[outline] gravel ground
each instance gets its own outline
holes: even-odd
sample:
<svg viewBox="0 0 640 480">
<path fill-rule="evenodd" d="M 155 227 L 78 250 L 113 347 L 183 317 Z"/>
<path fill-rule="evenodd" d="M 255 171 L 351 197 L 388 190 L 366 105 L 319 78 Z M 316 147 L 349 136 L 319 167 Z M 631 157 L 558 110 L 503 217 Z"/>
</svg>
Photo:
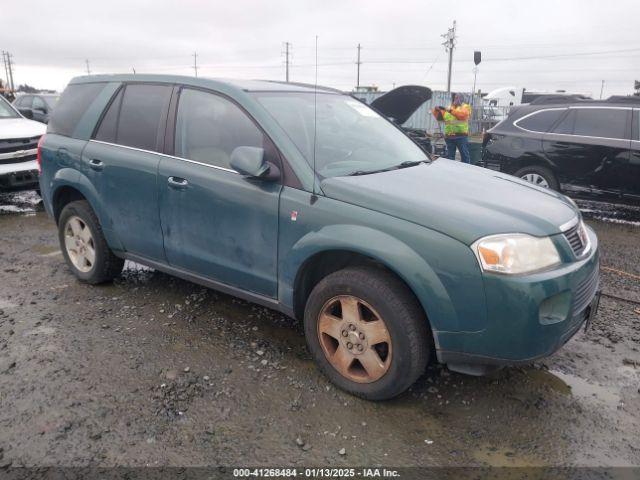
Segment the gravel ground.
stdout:
<svg viewBox="0 0 640 480">
<path fill-rule="evenodd" d="M 356 399 L 334 388 L 316 369 L 307 352 L 301 328 L 296 322 L 275 312 L 130 263 L 115 283 L 96 287 L 79 284 L 64 265 L 52 220 L 36 207 L 33 194 L 0 195 L 0 466 L 74 466 L 367 465 L 627 466 L 640 464 L 640 303 L 640 274 L 640 228 L 634 224 L 589 220 L 601 240 L 604 293 L 599 316 L 587 333 L 580 332 L 559 353 L 527 368 L 506 368 L 491 376 L 478 378 L 461 375 L 433 365 L 408 393 L 390 402 L 372 403 Z"/>
</svg>

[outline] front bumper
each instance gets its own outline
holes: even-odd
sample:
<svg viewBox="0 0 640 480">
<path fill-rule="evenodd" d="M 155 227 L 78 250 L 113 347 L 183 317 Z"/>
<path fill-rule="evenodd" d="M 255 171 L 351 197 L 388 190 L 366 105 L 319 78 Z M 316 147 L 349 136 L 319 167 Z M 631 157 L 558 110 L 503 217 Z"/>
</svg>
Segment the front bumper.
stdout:
<svg viewBox="0 0 640 480">
<path fill-rule="evenodd" d="M 38 168 L 36 159 L 23 162 L 4 164 L 0 164 L 0 191 L 10 191 L 34 189 L 39 188 L 38 179 Z"/>
<path fill-rule="evenodd" d="M 599 287 L 599 254 L 597 238 L 592 230 L 588 229 L 592 247 L 587 257 L 574 262 L 566 263 L 557 269 L 525 276 L 512 276 L 485 274 L 484 280 L 488 325 L 484 330 L 477 332 L 439 332 L 437 354 L 440 362 L 448 364 L 457 370 L 476 370 L 481 373 L 481 368 L 466 368 L 472 366 L 497 366 L 511 364 L 528 363 L 551 354 L 567 342 L 584 324 L 590 316 Z"/>
</svg>

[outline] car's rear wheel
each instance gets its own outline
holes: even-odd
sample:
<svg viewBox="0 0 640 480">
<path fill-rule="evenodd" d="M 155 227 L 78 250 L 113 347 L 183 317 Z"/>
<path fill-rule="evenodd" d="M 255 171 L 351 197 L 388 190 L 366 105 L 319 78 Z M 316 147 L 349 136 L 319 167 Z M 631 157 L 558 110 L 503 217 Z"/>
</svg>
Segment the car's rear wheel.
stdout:
<svg viewBox="0 0 640 480">
<path fill-rule="evenodd" d="M 428 324 L 423 310 L 410 290 L 393 274 L 381 268 L 373 267 L 354 267 L 338 271 L 326 277 L 315 286 L 307 302 L 304 321 L 306 338 L 310 349 L 322 371 L 339 387 L 355 395 L 372 400 L 381 400 L 391 398 L 403 392 L 424 372 L 431 348 Z"/>
<path fill-rule="evenodd" d="M 122 270 L 125 261 L 115 256 L 108 246 L 97 217 L 87 201 L 74 201 L 65 206 L 60 215 L 58 223 L 59 239 L 64 258 L 76 277 L 82 281 L 93 284 L 105 282 L 114 279 Z"/>
<path fill-rule="evenodd" d="M 535 166 L 528 166 L 520 169 L 513 175 L 535 185 L 545 188 L 550 188 L 557 191 L 559 190 L 559 183 L 552 171 L 545 167 L 533 165 Z"/>
</svg>

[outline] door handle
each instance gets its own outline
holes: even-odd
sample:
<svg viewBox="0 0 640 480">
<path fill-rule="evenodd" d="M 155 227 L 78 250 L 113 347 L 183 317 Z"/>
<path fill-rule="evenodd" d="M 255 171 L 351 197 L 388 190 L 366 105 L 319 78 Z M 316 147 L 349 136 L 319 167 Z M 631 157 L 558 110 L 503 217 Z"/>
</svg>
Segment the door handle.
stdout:
<svg viewBox="0 0 640 480">
<path fill-rule="evenodd" d="M 189 184 L 189 183 L 186 179 L 178 177 L 170 176 L 167 181 L 169 186 L 176 189 L 182 189 L 186 188 Z"/>
<path fill-rule="evenodd" d="M 103 170 L 104 166 L 104 162 L 98 159 L 90 159 L 89 164 L 90 168 L 94 170 L 99 171 Z"/>
</svg>

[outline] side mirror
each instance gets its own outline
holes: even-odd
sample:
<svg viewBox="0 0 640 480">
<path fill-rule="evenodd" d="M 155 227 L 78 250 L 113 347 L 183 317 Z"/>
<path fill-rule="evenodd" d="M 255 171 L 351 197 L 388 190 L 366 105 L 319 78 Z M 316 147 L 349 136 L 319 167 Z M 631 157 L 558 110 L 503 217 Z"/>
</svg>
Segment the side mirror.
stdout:
<svg viewBox="0 0 640 480">
<path fill-rule="evenodd" d="M 279 169 L 272 163 L 266 161 L 264 149 L 257 147 L 240 146 L 234 149 L 231 155 L 230 162 L 231 167 L 242 175 L 253 178 L 258 178 L 268 180 L 277 180 L 280 176 Z"/>
<path fill-rule="evenodd" d="M 31 109 L 18 109 L 21 114 L 26 118 L 29 119 L 33 119 L 33 113 Z"/>
</svg>

